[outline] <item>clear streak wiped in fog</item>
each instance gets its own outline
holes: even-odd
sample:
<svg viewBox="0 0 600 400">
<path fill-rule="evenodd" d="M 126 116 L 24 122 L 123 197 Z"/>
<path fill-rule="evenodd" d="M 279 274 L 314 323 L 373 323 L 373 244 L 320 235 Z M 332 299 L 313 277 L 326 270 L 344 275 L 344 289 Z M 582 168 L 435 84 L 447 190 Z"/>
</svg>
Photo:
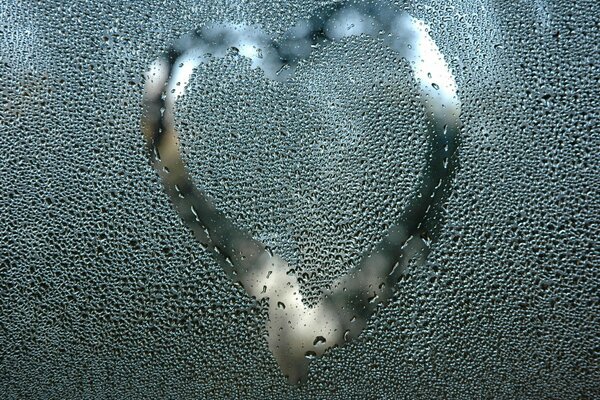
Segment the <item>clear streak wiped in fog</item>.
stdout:
<svg viewBox="0 0 600 400">
<path fill-rule="evenodd" d="M 214 22 L 180 39 L 170 50 L 151 65 L 146 77 L 142 123 L 143 132 L 151 150 L 151 158 L 177 211 L 203 246 L 215 253 L 228 274 L 257 300 L 266 299 L 269 305 L 268 345 L 283 373 L 294 384 L 306 378 L 310 361 L 334 346 L 340 346 L 359 335 L 379 303 L 384 303 L 391 297 L 399 276 L 410 259 L 426 257 L 427 249 L 423 222 L 442 197 L 442 189 L 446 188 L 454 167 L 453 157 L 458 143 L 460 105 L 456 91 L 455 81 L 440 51 L 428 33 L 426 23 L 382 5 L 371 4 L 359 5 L 343 3 L 322 10 L 309 19 L 299 21 L 281 38 L 275 41 L 257 27 Z M 353 268 L 327 288 L 316 306 L 308 307 L 303 300 L 296 275 L 286 261 L 228 220 L 194 183 L 182 160 L 175 123 L 176 102 L 184 93 L 195 70 L 201 79 L 202 64 L 224 56 L 231 50 L 251 60 L 253 67 L 262 69 L 266 78 L 285 83 L 292 77 L 299 62 L 308 58 L 322 41 L 333 42 L 356 35 L 367 35 L 382 41 L 408 62 L 418 86 L 428 122 L 428 165 L 418 186 L 401 218 L 394 222 L 384 239 Z"/>
</svg>

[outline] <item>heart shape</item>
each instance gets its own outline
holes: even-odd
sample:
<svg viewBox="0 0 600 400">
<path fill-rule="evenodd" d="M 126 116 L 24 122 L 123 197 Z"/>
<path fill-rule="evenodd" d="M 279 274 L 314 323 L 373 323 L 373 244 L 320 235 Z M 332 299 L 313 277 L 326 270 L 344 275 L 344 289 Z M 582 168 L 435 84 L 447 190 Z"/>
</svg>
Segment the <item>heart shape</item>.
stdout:
<svg viewBox="0 0 600 400">
<path fill-rule="evenodd" d="M 332 347 L 339 346 L 361 333 L 377 305 L 388 300 L 405 265 L 420 254 L 424 256 L 429 243 L 428 225 L 448 189 L 456 161 L 455 152 L 458 144 L 460 104 L 457 97 L 454 79 L 423 22 L 383 5 L 339 3 L 319 10 L 311 19 L 298 21 L 281 39 L 274 41 L 256 27 L 221 23 L 210 24 L 199 30 L 182 38 L 151 65 L 146 77 L 143 103 L 142 130 L 151 150 L 150 158 L 179 214 L 203 246 L 215 254 L 227 273 L 257 300 L 267 299 L 269 305 L 268 344 L 282 371 L 291 382 L 297 383 L 306 378 L 309 362 Z M 325 42 L 336 42 L 356 35 L 366 35 L 382 41 L 410 66 L 419 90 L 427 124 L 427 163 L 414 193 L 383 239 L 374 245 L 371 251 L 363 256 L 357 265 L 324 290 L 318 301 L 309 307 L 301 294 L 297 274 L 283 258 L 239 228 L 212 205 L 203 192 L 197 189 L 184 163 L 180 148 L 175 113 L 175 104 L 185 92 L 195 71 L 233 52 L 250 60 L 253 67 L 260 68 L 268 79 L 283 82 L 291 81 L 300 63 Z"/>
</svg>

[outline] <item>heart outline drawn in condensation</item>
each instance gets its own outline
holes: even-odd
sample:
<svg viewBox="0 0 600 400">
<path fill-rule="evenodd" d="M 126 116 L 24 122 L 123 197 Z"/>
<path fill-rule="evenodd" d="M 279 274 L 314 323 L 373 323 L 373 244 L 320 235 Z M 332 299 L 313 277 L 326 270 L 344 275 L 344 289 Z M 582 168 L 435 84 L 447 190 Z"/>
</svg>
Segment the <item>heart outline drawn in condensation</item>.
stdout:
<svg viewBox="0 0 600 400">
<path fill-rule="evenodd" d="M 340 346 L 359 335 L 378 305 L 388 301 L 403 270 L 410 260 L 427 252 L 430 237 L 427 224 L 447 193 L 457 163 L 456 151 L 459 141 L 459 124 L 460 106 L 454 78 L 423 21 L 384 5 L 375 3 L 353 4 L 344 2 L 320 9 L 311 18 L 300 20 L 277 41 L 270 38 L 259 27 L 227 23 L 211 23 L 179 40 L 150 66 L 146 75 L 143 101 L 142 130 L 150 151 L 151 162 L 163 181 L 164 187 L 179 214 L 204 248 L 214 253 L 227 274 L 254 298 L 268 301 L 267 342 L 283 374 L 292 384 L 306 380 L 310 361 L 333 347 Z M 184 93 L 194 71 L 232 51 L 251 60 L 253 68 L 261 68 L 266 79 L 285 82 L 292 77 L 297 66 L 324 42 L 336 42 L 343 38 L 365 34 L 381 41 L 409 64 L 419 89 L 427 120 L 428 162 L 422 174 L 422 179 L 407 206 L 382 239 L 358 264 L 324 290 L 317 305 L 309 308 L 303 301 L 296 275 L 283 259 L 226 218 L 194 184 L 181 156 L 175 122 L 175 103 Z"/>
</svg>

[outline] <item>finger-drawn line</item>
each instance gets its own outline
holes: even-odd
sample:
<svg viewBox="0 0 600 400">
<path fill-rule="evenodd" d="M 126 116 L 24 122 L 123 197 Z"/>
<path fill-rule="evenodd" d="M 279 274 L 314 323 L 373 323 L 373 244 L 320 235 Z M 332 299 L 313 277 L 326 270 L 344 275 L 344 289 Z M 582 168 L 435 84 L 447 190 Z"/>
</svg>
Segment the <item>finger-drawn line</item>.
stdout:
<svg viewBox="0 0 600 400">
<path fill-rule="evenodd" d="M 359 335 L 379 303 L 388 301 L 403 269 L 410 258 L 427 250 L 425 221 L 441 200 L 455 166 L 455 152 L 458 146 L 460 103 L 457 96 L 455 80 L 424 22 L 380 4 L 371 3 L 359 5 L 345 2 L 321 9 L 312 17 L 298 22 L 281 38 L 274 40 L 257 27 L 230 23 L 211 23 L 179 40 L 150 66 L 146 77 L 143 104 L 142 129 L 150 150 L 151 162 L 162 179 L 165 189 L 179 214 L 203 246 L 214 253 L 229 276 L 244 287 L 248 294 L 258 300 L 265 299 L 269 303 L 268 345 L 282 371 L 293 384 L 306 379 L 309 362 L 334 346 L 340 346 Z M 204 193 L 196 187 L 182 160 L 175 123 L 175 103 L 185 91 L 193 72 L 211 60 L 223 57 L 231 50 L 251 60 L 253 67 L 262 69 L 266 78 L 286 83 L 292 76 L 299 63 L 307 58 L 324 41 L 339 41 L 343 37 L 367 35 L 383 42 L 409 63 L 418 86 L 428 122 L 428 164 L 423 173 L 423 178 L 402 215 L 389 230 L 384 239 L 353 268 L 337 279 L 331 287 L 324 290 L 317 305 L 309 308 L 303 301 L 297 278 L 286 261 L 230 221 L 208 201 Z"/>
</svg>

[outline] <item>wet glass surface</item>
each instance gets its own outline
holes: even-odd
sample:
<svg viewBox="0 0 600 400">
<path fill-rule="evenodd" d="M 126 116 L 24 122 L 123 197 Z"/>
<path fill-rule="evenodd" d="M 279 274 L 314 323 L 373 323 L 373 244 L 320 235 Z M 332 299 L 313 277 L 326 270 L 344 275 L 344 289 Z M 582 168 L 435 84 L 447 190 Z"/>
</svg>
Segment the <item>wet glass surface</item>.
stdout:
<svg viewBox="0 0 600 400">
<path fill-rule="evenodd" d="M 63 1 L 0 2 L 0 97 L 0 169 L 0 398 L 196 398 L 591 399 L 600 396 L 598 358 L 598 186 L 598 2 L 523 1 L 518 3 L 493 1 L 337 2 L 105 1 L 67 3 Z"/>
<path fill-rule="evenodd" d="M 428 28 L 423 22 L 383 5 L 341 3 L 316 12 L 314 17 L 298 22 L 275 43 L 258 28 L 229 24 L 211 24 L 181 39 L 150 67 L 146 77 L 144 111 L 142 125 L 154 164 L 178 212 L 192 230 L 203 247 L 210 248 L 220 260 L 226 272 L 256 300 L 266 299 L 269 305 L 267 331 L 269 346 L 286 377 L 293 383 L 300 383 L 306 377 L 310 360 L 358 335 L 379 303 L 386 302 L 392 296 L 398 279 L 408 261 L 427 249 L 429 235 L 425 222 L 445 194 L 455 164 L 460 107 L 456 92 L 454 79 L 437 47 L 426 32 Z M 378 35 L 412 70 L 427 119 L 427 162 L 407 206 L 398 216 L 388 216 L 394 224 L 379 243 L 375 244 L 356 265 L 326 288 L 316 304 L 307 305 L 301 294 L 295 269 L 266 245 L 254 239 L 215 208 L 201 191 L 197 189 L 184 165 L 180 152 L 175 124 L 175 101 L 182 96 L 195 69 L 216 57 L 224 57 L 228 49 L 252 61 L 252 66 L 262 69 L 266 78 L 281 81 L 291 80 L 299 63 L 307 58 L 327 40 L 334 41 L 358 35 Z"/>
</svg>

